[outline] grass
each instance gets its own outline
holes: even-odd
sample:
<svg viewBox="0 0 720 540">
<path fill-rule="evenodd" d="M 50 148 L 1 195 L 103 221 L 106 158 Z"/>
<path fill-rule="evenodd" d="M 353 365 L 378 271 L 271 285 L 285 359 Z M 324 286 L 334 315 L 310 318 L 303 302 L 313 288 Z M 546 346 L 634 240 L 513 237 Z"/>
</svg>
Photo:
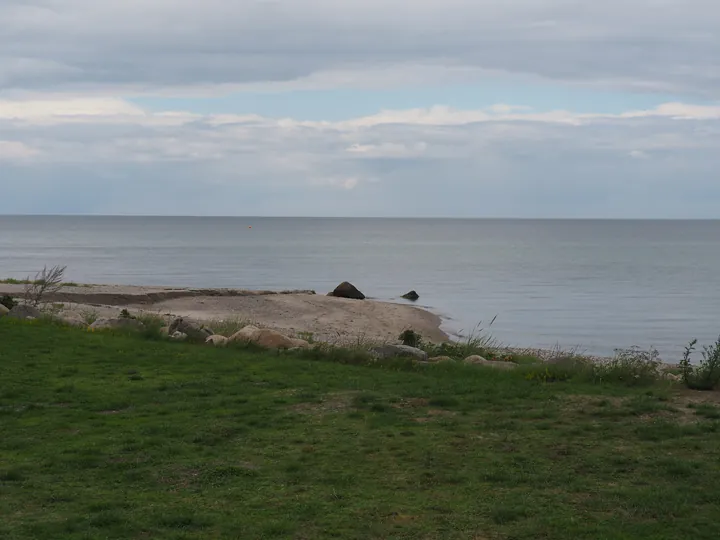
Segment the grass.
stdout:
<svg viewBox="0 0 720 540">
<path fill-rule="evenodd" d="M 247 319 L 239 317 L 231 317 L 228 318 L 212 320 L 205 322 L 205 326 L 212 329 L 217 334 L 229 337 L 233 335 L 247 326 L 248 326 L 254 323 Z"/>
<path fill-rule="evenodd" d="M 145 339 L 140 336 L 91 333 L 41 322 L 23 323 L 0 318 L 0 539 L 19 540 L 112 538 L 195 539 L 203 538 L 354 539 L 714 539 L 720 537 L 720 432 L 716 392 L 678 394 L 667 384 L 628 386 L 617 381 L 571 380 L 551 383 L 526 378 L 530 365 L 511 373 L 453 363 L 417 366 L 408 362 L 370 363 L 358 353 L 335 350 L 282 354 L 230 347 L 226 349 Z"/>
</svg>

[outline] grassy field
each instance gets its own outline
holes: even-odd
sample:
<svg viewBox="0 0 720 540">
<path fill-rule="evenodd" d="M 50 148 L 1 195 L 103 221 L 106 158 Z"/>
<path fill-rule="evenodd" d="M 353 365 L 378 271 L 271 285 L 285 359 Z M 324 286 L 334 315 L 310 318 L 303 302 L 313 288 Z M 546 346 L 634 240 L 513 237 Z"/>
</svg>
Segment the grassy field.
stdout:
<svg viewBox="0 0 720 540">
<path fill-rule="evenodd" d="M 0 318 L 0 539 L 328 539 L 687 539 L 720 539 L 720 412 L 717 393 L 682 391 L 664 383 L 641 388 L 573 381 L 549 383 L 527 378 L 529 367 L 511 373 L 460 365 L 413 366 L 406 362 L 387 365 L 356 365 L 233 348 L 226 349 L 86 332 L 38 322 L 24 324 Z"/>
</svg>

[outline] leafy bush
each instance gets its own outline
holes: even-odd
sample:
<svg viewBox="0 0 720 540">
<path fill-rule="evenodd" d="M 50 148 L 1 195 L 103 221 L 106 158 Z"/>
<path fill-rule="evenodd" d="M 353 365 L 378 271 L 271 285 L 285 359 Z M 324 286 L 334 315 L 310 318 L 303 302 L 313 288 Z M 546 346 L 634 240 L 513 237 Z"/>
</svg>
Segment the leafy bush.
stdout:
<svg viewBox="0 0 720 540">
<path fill-rule="evenodd" d="M 720 385 L 720 336 L 715 343 L 709 346 L 704 346 L 702 353 L 703 359 L 698 367 L 690 364 L 690 359 L 697 343 L 696 339 L 692 340 L 686 348 L 684 353 L 683 358 L 680 362 L 681 375 L 684 383 L 688 388 L 698 390 L 712 390 Z"/>
<path fill-rule="evenodd" d="M 3 295 L 5 296 L 0 297 L 0 304 L 4 306 L 8 309 L 13 309 L 17 304 L 13 298 L 8 295 Z"/>
</svg>

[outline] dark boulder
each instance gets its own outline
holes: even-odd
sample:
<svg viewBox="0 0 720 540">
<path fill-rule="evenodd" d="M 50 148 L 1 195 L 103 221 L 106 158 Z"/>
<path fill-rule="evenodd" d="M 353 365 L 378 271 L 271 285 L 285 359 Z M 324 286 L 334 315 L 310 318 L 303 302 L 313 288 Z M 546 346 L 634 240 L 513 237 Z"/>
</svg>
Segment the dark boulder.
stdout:
<svg viewBox="0 0 720 540">
<path fill-rule="evenodd" d="M 418 293 L 414 290 L 413 290 L 402 296 L 404 299 L 412 301 L 416 301 L 420 298 L 419 297 Z"/>
<path fill-rule="evenodd" d="M 363 300 L 367 297 L 349 282 L 343 282 L 332 292 L 328 295 L 336 297 Z"/>
</svg>

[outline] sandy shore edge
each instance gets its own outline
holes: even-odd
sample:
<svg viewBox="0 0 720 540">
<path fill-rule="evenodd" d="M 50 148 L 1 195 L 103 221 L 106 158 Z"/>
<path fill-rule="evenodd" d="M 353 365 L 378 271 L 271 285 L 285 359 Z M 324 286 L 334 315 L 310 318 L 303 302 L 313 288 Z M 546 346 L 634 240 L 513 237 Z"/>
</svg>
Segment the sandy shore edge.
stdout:
<svg viewBox="0 0 720 540">
<path fill-rule="evenodd" d="M 441 328 L 443 322 L 440 316 L 418 307 L 375 300 L 352 300 L 318 295 L 312 290 L 287 290 L 279 291 L 218 288 L 195 288 L 113 285 L 71 285 L 45 298 L 47 302 L 62 304 L 61 310 L 67 313 L 80 314 L 92 312 L 101 317 L 116 316 L 121 309 L 187 317 L 202 321 L 242 319 L 266 327 L 293 334 L 310 333 L 317 339 L 336 342 L 356 342 L 361 341 L 384 342 L 395 341 L 403 330 L 412 329 L 428 340 L 436 342 L 446 341 L 450 338 Z M 0 284 L 0 295 L 22 297 L 24 285 Z"/>
</svg>

